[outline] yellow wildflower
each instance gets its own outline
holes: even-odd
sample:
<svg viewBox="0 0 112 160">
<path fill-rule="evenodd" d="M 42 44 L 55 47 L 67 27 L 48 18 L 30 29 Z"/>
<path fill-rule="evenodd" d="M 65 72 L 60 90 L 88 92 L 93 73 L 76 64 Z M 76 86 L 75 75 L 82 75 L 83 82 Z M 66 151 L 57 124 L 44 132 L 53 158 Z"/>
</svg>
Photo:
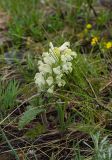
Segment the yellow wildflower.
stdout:
<svg viewBox="0 0 112 160">
<path fill-rule="evenodd" d="M 91 24 L 87 24 L 86 27 L 87 29 L 91 29 L 92 27 L 92 25 Z"/>
<path fill-rule="evenodd" d="M 91 41 L 91 45 L 93 46 L 97 44 L 98 42 L 98 37 L 93 37 Z"/>
<path fill-rule="evenodd" d="M 112 42 L 107 42 L 106 45 L 107 50 L 108 49 L 112 48 Z"/>
</svg>

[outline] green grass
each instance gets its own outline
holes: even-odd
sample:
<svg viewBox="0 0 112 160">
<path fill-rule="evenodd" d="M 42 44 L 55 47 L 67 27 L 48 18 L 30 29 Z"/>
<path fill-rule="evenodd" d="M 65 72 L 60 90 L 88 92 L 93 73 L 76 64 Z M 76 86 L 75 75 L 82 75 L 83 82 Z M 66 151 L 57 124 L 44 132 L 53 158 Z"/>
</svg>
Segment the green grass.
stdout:
<svg viewBox="0 0 112 160">
<path fill-rule="evenodd" d="M 9 1 L 5 0 L 7 1 L 1 1 L 1 5 L 8 13 L 10 17 L 10 20 L 8 26 L 9 26 L 9 30 L 8 31 L 11 38 L 13 39 L 14 43 L 18 43 L 25 40 L 23 39 L 29 36 L 33 36 L 35 40 L 37 36 L 39 38 L 37 38 L 38 40 L 42 39 L 42 32 L 40 20 L 42 19 L 42 12 L 40 12 L 38 4 L 40 2 L 37 0 L 26 1 L 18 0 L 20 1 L 15 0 Z"/>
</svg>

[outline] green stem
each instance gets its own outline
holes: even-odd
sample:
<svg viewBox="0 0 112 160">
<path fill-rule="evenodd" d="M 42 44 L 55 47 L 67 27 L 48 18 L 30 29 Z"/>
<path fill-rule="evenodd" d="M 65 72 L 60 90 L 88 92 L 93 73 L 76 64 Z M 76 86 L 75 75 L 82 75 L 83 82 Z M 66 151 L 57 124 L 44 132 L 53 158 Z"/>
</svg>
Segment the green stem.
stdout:
<svg viewBox="0 0 112 160">
<path fill-rule="evenodd" d="M 19 158 L 16 152 L 11 144 L 6 136 L 4 131 L 3 131 L 1 127 L 0 128 L 1 132 L 3 137 L 6 141 L 9 147 L 12 151 L 16 159 L 17 160 L 19 160 Z"/>
<path fill-rule="evenodd" d="M 48 128 L 48 121 L 47 120 L 46 111 L 44 111 L 41 115 L 42 122 L 45 127 Z"/>
<path fill-rule="evenodd" d="M 46 129 L 47 127 L 48 129 L 48 123 L 46 113 L 46 111 L 45 111 L 41 113 L 41 116 L 42 122 Z M 44 96 L 40 95 L 39 105 L 41 105 L 39 106 L 43 105 L 44 99 L 43 101 Z"/>
</svg>

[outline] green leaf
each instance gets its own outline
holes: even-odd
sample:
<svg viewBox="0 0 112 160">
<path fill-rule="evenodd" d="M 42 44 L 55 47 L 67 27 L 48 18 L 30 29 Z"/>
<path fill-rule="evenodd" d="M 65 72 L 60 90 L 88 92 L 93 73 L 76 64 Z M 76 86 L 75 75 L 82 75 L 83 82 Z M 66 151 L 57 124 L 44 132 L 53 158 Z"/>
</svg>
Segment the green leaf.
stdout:
<svg viewBox="0 0 112 160">
<path fill-rule="evenodd" d="M 25 133 L 25 136 L 28 138 L 33 139 L 44 133 L 46 130 L 45 126 L 39 123 L 38 123 L 36 127 L 34 128 L 33 128 Z"/>
<path fill-rule="evenodd" d="M 2 110 L 5 111 L 6 110 L 14 107 L 16 103 L 17 96 L 19 92 L 19 83 L 17 81 L 13 80 L 12 81 L 8 81 L 10 82 L 5 86 L 5 85 L 1 80 L 0 83 L 0 105 Z"/>
<path fill-rule="evenodd" d="M 32 106 L 28 107 L 28 110 L 24 112 L 22 116 L 19 121 L 19 128 L 21 129 L 31 121 L 36 118 L 37 115 L 44 111 L 44 109 L 35 107 L 30 107 Z"/>
</svg>

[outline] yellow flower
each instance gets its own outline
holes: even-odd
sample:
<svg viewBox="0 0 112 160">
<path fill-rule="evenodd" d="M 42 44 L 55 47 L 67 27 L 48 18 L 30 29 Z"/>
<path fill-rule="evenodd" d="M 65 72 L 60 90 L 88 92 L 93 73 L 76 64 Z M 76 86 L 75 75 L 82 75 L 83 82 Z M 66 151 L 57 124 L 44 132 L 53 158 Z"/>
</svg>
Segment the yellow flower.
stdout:
<svg viewBox="0 0 112 160">
<path fill-rule="evenodd" d="M 92 25 L 91 24 L 87 24 L 86 27 L 87 29 L 91 29 L 92 27 Z"/>
<path fill-rule="evenodd" d="M 91 45 L 93 46 L 97 44 L 98 42 L 98 37 L 93 37 L 91 41 Z"/>
<path fill-rule="evenodd" d="M 107 42 L 106 45 L 107 50 L 108 49 L 112 48 L 112 42 Z"/>
</svg>

